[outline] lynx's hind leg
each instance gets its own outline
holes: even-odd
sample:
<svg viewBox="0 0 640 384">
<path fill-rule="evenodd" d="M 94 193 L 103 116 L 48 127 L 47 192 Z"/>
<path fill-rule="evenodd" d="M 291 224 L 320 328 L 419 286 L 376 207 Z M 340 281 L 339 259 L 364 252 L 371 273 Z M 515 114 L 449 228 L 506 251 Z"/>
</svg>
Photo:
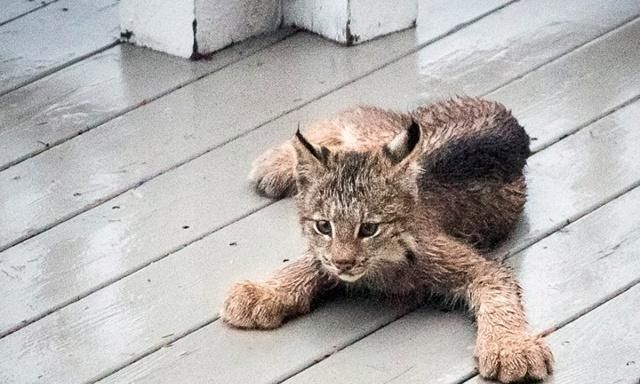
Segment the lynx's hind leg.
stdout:
<svg viewBox="0 0 640 384">
<path fill-rule="evenodd" d="M 276 199 L 292 196 L 296 191 L 294 174 L 296 162 L 294 150 L 289 140 L 279 146 L 269 149 L 261 155 L 253 162 L 251 170 L 249 174 L 249 178 L 258 193 L 263 196 Z"/>
<path fill-rule="evenodd" d="M 280 145 L 268 150 L 261 155 L 253 162 L 251 170 L 249 174 L 249 179 L 254 185 L 256 190 L 260 195 L 271 198 L 281 198 L 293 196 L 296 192 L 295 176 L 296 158 L 295 150 L 290 139 Z M 341 133 L 339 127 L 325 124 L 317 124 L 311 127 L 305 135 L 310 141 L 318 145 L 325 146 L 330 149 L 334 149 L 342 145 Z"/>
</svg>

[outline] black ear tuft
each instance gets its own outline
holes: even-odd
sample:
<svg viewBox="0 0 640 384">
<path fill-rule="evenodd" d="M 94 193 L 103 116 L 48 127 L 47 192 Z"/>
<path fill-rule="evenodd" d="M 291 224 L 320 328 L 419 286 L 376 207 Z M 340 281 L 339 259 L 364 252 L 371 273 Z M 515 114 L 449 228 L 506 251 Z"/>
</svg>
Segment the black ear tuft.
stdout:
<svg viewBox="0 0 640 384">
<path fill-rule="evenodd" d="M 383 147 L 383 152 L 391 159 L 393 163 L 399 163 L 412 153 L 416 148 L 420 141 L 421 137 L 421 130 L 417 122 L 412 119 L 412 121 L 408 128 L 399 134 L 387 144 Z"/>
<path fill-rule="evenodd" d="M 299 143 L 316 159 L 325 165 L 327 159 L 329 155 L 329 151 L 326 147 L 322 146 L 317 146 L 309 142 L 302 134 L 298 128 L 296 132 L 296 138 Z M 300 149 L 298 149 L 298 153 L 300 156 Z"/>
<path fill-rule="evenodd" d="M 407 130 L 407 154 L 413 152 L 413 151 L 420 140 L 421 131 L 420 127 L 416 121 L 412 119 L 412 123 Z"/>
</svg>

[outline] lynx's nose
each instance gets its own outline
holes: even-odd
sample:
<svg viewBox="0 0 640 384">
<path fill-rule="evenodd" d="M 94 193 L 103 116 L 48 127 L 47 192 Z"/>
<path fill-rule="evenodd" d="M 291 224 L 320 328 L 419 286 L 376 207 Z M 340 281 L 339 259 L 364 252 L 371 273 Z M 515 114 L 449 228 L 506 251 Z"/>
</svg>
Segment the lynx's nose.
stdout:
<svg viewBox="0 0 640 384">
<path fill-rule="evenodd" d="M 354 266 L 355 260 L 354 260 L 350 258 L 334 258 L 333 260 L 333 264 L 336 268 L 342 272 L 345 272 L 349 270 Z"/>
</svg>

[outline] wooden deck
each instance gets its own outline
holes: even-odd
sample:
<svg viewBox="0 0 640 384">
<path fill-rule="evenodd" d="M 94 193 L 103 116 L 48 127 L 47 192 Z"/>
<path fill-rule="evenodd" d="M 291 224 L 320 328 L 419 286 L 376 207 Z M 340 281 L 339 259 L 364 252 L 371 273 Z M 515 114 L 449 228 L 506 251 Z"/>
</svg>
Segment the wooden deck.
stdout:
<svg viewBox="0 0 640 384">
<path fill-rule="evenodd" d="M 525 214 L 511 240 L 502 249 L 524 288 L 526 308 L 533 327 L 547 334 L 558 364 L 550 383 L 640 383 L 640 3 L 636 0 L 554 0 L 484 1 L 443 20 L 347 49 L 304 32 L 286 31 L 237 45 L 214 55 L 210 61 L 191 62 L 117 43 L 117 0 L 52 0 L 32 3 L 21 0 L 4 0 L 0 12 L 0 383 L 288 383 L 479 383 L 472 359 L 475 329 L 467 315 L 425 307 L 408 313 L 371 302 L 346 297 L 323 303 L 310 315 L 293 320 L 278 330 L 265 332 L 230 330 L 217 317 L 226 288 L 237 279 L 264 277 L 300 252 L 301 241 L 291 201 L 273 201 L 255 196 L 246 180 L 251 161 L 264 149 L 291 136 L 298 124 L 329 116 L 346 107 L 362 102 L 404 110 L 421 103 L 457 94 L 482 95 L 506 103 L 531 134 L 533 154 L 528 163 L 529 197 Z"/>
</svg>

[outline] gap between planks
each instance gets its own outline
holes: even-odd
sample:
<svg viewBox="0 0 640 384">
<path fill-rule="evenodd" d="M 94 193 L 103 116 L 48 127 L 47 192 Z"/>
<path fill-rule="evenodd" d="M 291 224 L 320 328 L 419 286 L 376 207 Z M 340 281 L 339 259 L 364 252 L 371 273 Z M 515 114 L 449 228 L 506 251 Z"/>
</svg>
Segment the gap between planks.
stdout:
<svg viewBox="0 0 640 384">
<path fill-rule="evenodd" d="M 51 0 L 48 2 L 43 2 L 39 5 L 34 8 L 19 14 L 3 21 L 0 21 L 0 26 L 2 26 L 16 20 L 25 16 L 32 13 L 42 9 L 60 0 Z"/>
<path fill-rule="evenodd" d="M 155 178 L 180 167 L 204 155 L 254 131 L 285 115 L 302 108 L 309 104 L 381 69 L 401 59 L 399 58 L 382 65 L 378 68 L 345 83 L 301 105 L 264 122 L 248 131 L 193 156 L 187 160 L 174 165 L 138 182 L 132 187 L 94 202 L 85 209 L 72 213 L 53 223 L 40 232 L 34 233 L 0 250 L 3 251 L 21 242 L 38 235 L 93 208 L 117 197 Z M 55 312 L 145 268 L 149 265 L 161 260 L 198 241 L 277 202 L 272 200 L 271 202 L 261 205 L 239 217 L 222 224 L 194 239 L 178 245 L 168 252 L 159 256 L 144 264 L 100 284 L 87 291 L 51 308 L 38 316 L 25 321 L 1 334 L 0 338 L 7 336 Z M 572 48 L 513 78 L 488 92 L 483 93 L 482 96 L 489 95 L 510 84 L 533 73 L 567 55 L 586 46 L 596 42 L 621 29 L 640 18 L 636 17 L 621 23 L 589 41 Z M 618 110 L 640 99 L 640 94 L 609 109 L 587 122 L 580 125 L 569 133 L 558 138 L 538 149 L 535 153 L 539 152 L 586 127 L 608 116 Z M 549 235 L 609 202 L 609 200 L 597 206 L 588 208 L 587 212 L 569 219 L 562 224 L 539 235 L 545 237 Z M 518 247 L 510 249 L 508 255 L 517 253 L 534 243 L 523 243 Z M 611 199 L 612 200 L 638 186 L 634 184 L 626 190 Z M 422 45 L 427 45 L 444 37 L 439 36 Z M 495 11 L 493 10 L 473 20 L 478 20 Z M 496 8 L 496 10 L 504 8 L 512 2 Z M 401 56 L 405 57 L 412 53 L 408 53 Z M 465 26 L 472 23 L 468 21 Z M 416 51 L 422 48 L 412 49 Z M 454 32 L 447 32 L 446 35 Z M 533 242 L 539 241 L 532 239 Z M 455 30 L 464 28 L 460 27 Z"/>
<path fill-rule="evenodd" d="M 264 46 L 256 50 L 247 56 L 240 56 L 226 64 L 213 70 L 213 71 L 204 73 L 189 80 L 184 81 L 161 92 L 145 99 L 133 105 L 124 108 L 94 123 L 89 125 L 73 134 L 63 138 L 49 142 L 46 146 L 32 152 L 0 166 L 0 172 L 1 172 L 21 163 L 37 156 L 49 150 L 103 125 L 143 106 L 151 103 L 180 89 L 216 73 L 240 61 L 248 58 L 274 45 L 284 41 L 294 36 L 298 32 L 291 29 L 287 29 L 271 43 Z M 95 54 L 101 53 L 97 51 Z"/>
<path fill-rule="evenodd" d="M 4 91 L 0 92 L 0 97 L 1 97 L 25 86 L 42 79 L 74 64 L 78 63 L 95 55 L 101 53 L 118 45 L 121 42 L 118 40 L 114 40 L 113 42 L 96 49 L 88 53 L 81 55 L 70 60 L 62 64 L 55 66 L 35 75 L 27 80 L 20 82 L 8 89 Z"/>
<path fill-rule="evenodd" d="M 107 280 L 102 283 L 97 285 L 87 292 L 78 295 L 56 306 L 51 307 L 50 309 L 30 319 L 26 320 L 3 332 L 0 332 L 0 339 L 10 335 L 50 315 L 55 312 L 83 299 L 100 290 L 142 270 L 152 264 L 157 262 L 178 252 L 192 244 L 202 240 L 214 233 L 246 218 L 263 209 L 275 204 L 278 200 L 274 200 L 260 205 L 240 216 L 226 222 L 197 237 L 190 242 L 179 244 L 165 254 L 159 256 L 150 260 L 137 268 L 126 273 Z M 190 332 L 184 334 L 183 337 L 200 328 L 197 328 Z M 214 316 L 209 323 L 213 322 L 218 316 Z M 164 346 L 174 341 L 172 341 L 162 346 Z M 204 323 L 202 326 L 209 325 Z"/>
</svg>

